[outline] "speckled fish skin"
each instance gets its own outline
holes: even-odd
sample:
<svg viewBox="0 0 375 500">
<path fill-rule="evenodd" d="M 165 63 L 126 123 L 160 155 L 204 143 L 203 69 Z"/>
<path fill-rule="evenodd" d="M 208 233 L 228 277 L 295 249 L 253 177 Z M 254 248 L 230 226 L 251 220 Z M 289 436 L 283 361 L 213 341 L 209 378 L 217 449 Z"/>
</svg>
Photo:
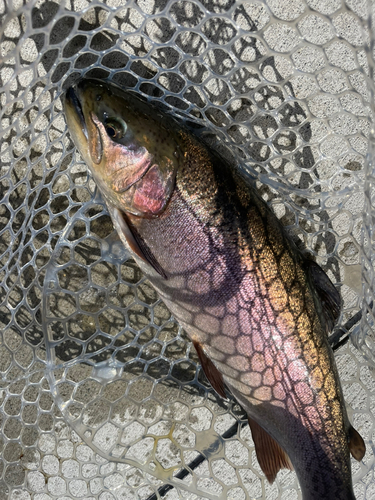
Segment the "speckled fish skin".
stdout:
<svg viewBox="0 0 375 500">
<path fill-rule="evenodd" d="M 69 129 L 86 162 L 92 171 L 107 202 L 116 227 L 123 239 L 135 251 L 134 255 L 141 268 L 195 344 L 200 347 L 222 375 L 225 385 L 247 412 L 287 453 L 297 474 L 304 500 L 327 499 L 354 500 L 348 442 L 350 429 L 333 354 L 329 346 L 320 304 L 307 276 L 304 259 L 284 232 L 278 220 L 246 180 L 171 119 L 114 86 L 94 81 L 84 81 L 68 92 L 65 107 Z M 120 145 L 124 155 L 142 156 L 135 145 L 146 147 L 150 160 L 148 170 L 124 183 L 123 191 L 113 188 L 113 170 L 121 179 L 122 170 L 114 168 L 113 149 Z M 103 134 L 113 136 L 113 130 L 105 128 L 112 113 L 126 122 L 126 130 L 110 141 Z M 170 162 L 154 183 L 151 172 L 167 156 Z M 89 141 L 100 143 L 101 151 L 93 162 Z M 135 203 L 133 199 L 140 186 L 143 201 Z M 130 229 L 131 237 L 127 236 L 123 226 Z M 152 200 L 147 203 L 147 192 Z"/>
</svg>

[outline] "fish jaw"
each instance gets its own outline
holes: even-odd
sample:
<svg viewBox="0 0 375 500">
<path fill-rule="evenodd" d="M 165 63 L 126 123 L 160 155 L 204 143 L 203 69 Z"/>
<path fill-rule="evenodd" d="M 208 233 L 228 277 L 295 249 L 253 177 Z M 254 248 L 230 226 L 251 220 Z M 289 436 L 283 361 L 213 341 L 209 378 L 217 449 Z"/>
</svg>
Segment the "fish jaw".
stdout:
<svg viewBox="0 0 375 500">
<path fill-rule="evenodd" d="M 134 215 L 149 217 L 157 216 L 164 211 L 174 188 L 175 177 L 181 157 L 178 135 L 173 119 L 166 119 L 155 111 L 150 111 L 146 103 L 134 94 L 96 80 L 83 80 L 66 91 L 64 106 L 69 131 L 86 164 L 88 165 L 101 192 L 108 203 Z"/>
<path fill-rule="evenodd" d="M 63 102 L 67 126 L 70 133 L 86 164 L 91 168 L 91 157 L 88 148 L 89 141 L 86 123 L 80 102 L 74 89 L 71 86 L 66 93 Z"/>
</svg>

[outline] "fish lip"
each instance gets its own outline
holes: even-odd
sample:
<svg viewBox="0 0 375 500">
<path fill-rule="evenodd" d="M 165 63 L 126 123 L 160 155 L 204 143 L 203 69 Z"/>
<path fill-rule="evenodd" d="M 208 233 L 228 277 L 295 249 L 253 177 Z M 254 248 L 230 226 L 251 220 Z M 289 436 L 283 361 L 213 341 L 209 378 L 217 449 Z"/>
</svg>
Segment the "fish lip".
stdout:
<svg viewBox="0 0 375 500">
<path fill-rule="evenodd" d="M 72 106 L 73 106 L 76 113 L 79 119 L 83 133 L 88 141 L 88 133 L 86 123 L 83 112 L 82 106 L 77 94 L 73 86 L 68 88 L 66 92 L 66 100 L 69 101 Z"/>
</svg>

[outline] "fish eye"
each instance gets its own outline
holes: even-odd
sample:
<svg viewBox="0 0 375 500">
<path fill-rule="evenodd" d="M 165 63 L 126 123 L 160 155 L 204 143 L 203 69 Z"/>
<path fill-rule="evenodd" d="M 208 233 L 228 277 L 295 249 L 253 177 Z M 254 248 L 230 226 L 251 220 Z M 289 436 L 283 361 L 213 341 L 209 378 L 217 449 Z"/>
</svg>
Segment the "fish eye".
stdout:
<svg viewBox="0 0 375 500">
<path fill-rule="evenodd" d="M 116 118 L 108 118 L 105 122 L 105 128 L 108 135 L 111 139 L 121 139 L 125 134 L 127 129 L 127 125 L 126 124 L 122 119 Z"/>
</svg>

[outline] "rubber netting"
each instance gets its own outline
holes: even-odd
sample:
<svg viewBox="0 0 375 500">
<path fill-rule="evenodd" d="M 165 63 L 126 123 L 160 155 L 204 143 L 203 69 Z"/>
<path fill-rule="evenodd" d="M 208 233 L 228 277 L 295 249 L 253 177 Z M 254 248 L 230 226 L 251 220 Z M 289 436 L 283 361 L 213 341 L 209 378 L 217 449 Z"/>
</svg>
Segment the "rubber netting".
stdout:
<svg viewBox="0 0 375 500">
<path fill-rule="evenodd" d="M 67 131 L 61 100 L 64 91 L 82 76 L 108 79 L 143 94 L 174 115 L 178 115 L 204 139 L 253 176 L 263 196 L 292 233 L 328 273 L 343 297 L 343 311 L 337 328 L 348 329 L 347 321 L 363 307 L 362 326 L 354 325 L 355 346 L 349 342 L 338 350 L 336 358 L 351 419 L 368 444 L 363 463 L 352 462 L 357 500 L 375 498 L 373 441 L 375 416 L 373 313 L 374 277 L 373 271 L 374 173 L 366 157 L 373 122 L 372 103 L 366 80 L 372 66 L 366 1 L 349 0 L 187 1 L 145 0 L 70 1 L 0 0 L 0 330 L 0 430 L 0 499 L 35 500 L 83 498 L 104 500 L 169 499 L 301 499 L 295 473 L 282 470 L 272 487 L 266 482 L 257 462 L 250 433 L 238 404 L 221 400 L 210 387 L 200 369 L 196 354 L 188 339 L 120 243 L 98 192 Z"/>
</svg>

